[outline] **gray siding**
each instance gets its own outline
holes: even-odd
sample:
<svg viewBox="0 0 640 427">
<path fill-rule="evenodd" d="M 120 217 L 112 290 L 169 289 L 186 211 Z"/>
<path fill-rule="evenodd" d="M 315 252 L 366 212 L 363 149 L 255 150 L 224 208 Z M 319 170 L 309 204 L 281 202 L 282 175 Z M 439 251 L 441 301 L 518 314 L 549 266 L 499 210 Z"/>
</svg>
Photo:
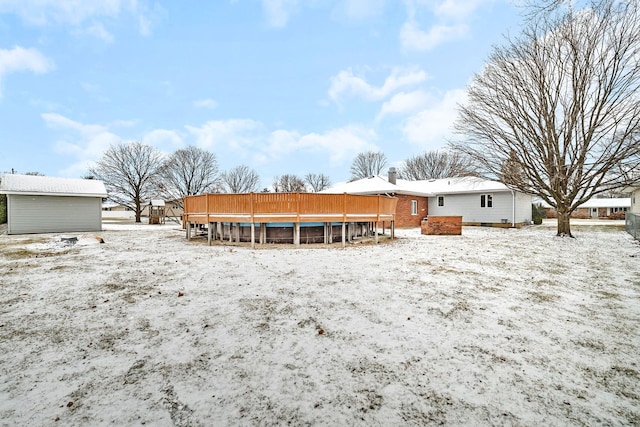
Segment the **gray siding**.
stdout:
<svg viewBox="0 0 640 427">
<path fill-rule="evenodd" d="M 8 195 L 8 234 L 14 234 L 97 231 L 101 231 L 101 198 L 93 197 L 51 196 L 34 196 Z"/>
<path fill-rule="evenodd" d="M 429 197 L 428 202 L 428 214 L 436 216 L 462 216 L 463 222 L 478 223 L 501 223 L 504 218 L 511 224 L 513 220 L 513 197 L 512 192 L 501 192 L 474 193 L 460 194 L 445 194 L 444 207 L 437 207 L 438 197 Z M 531 218 L 531 197 L 527 195 L 516 193 L 516 223 L 527 221 Z M 481 194 L 491 194 L 493 197 L 493 206 L 490 208 L 486 207 L 482 208 L 480 202 Z"/>
<path fill-rule="evenodd" d="M 638 214 L 640 214 L 640 189 L 636 189 L 631 195 L 631 201 L 630 212 Z"/>
</svg>

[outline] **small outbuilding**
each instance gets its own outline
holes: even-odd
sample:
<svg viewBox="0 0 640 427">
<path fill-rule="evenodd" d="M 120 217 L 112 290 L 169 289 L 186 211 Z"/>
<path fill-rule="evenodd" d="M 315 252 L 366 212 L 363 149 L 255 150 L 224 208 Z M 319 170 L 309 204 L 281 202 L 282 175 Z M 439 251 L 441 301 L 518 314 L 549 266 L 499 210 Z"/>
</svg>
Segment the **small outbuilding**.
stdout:
<svg viewBox="0 0 640 427">
<path fill-rule="evenodd" d="M 53 177 L 11 174 L 5 174 L 0 185 L 0 194 L 7 194 L 7 206 L 8 234 L 20 234 L 66 232 L 78 232 L 101 231 L 102 227 L 102 199 L 108 196 L 103 182 L 98 180 L 61 178 Z"/>
</svg>

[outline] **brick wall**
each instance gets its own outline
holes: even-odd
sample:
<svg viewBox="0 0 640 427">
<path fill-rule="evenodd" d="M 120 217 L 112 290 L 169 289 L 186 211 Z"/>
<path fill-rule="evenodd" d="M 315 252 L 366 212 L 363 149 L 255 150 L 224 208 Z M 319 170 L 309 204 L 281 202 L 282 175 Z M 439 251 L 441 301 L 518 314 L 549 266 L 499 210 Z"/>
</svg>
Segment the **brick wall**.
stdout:
<svg viewBox="0 0 640 427">
<path fill-rule="evenodd" d="M 398 201 L 396 210 L 395 223 L 395 227 L 419 227 L 422 220 L 428 215 L 428 207 L 427 198 L 423 197 L 403 195 L 396 195 Z M 412 200 L 417 200 L 417 215 L 413 215 L 411 210 Z"/>
<path fill-rule="evenodd" d="M 431 216 L 421 222 L 421 233 L 428 235 L 462 235 L 462 216 Z"/>
</svg>

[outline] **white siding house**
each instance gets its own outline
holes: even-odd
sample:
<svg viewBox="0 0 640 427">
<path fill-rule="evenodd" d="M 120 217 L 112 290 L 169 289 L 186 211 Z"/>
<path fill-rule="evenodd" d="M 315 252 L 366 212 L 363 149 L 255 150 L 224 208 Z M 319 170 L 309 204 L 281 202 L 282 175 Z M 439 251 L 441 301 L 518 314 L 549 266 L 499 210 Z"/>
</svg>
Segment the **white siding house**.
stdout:
<svg viewBox="0 0 640 427">
<path fill-rule="evenodd" d="M 434 195 L 429 197 L 428 214 L 436 216 L 462 216 L 463 225 L 506 225 L 514 227 L 530 224 L 532 200 L 531 195 L 512 190 L 499 182 L 473 177 L 465 177 L 461 178 L 454 178 L 411 182 L 411 186 L 418 187 Z"/>
<path fill-rule="evenodd" d="M 532 199 L 531 195 L 512 190 L 500 182 L 474 177 L 449 178 L 434 180 L 410 181 L 398 179 L 391 183 L 387 177 L 375 176 L 337 185 L 322 192 L 333 193 L 366 194 L 385 194 L 426 196 L 428 201 L 427 216 L 462 216 L 463 225 L 477 225 L 517 227 L 530 224 L 532 217 Z"/>
<path fill-rule="evenodd" d="M 17 234 L 66 232 L 100 231 L 102 227 L 102 199 L 108 195 L 102 181 L 94 180 L 60 178 L 11 174 L 5 174 L 0 185 L 0 193 L 7 195 L 8 234 Z"/>
</svg>

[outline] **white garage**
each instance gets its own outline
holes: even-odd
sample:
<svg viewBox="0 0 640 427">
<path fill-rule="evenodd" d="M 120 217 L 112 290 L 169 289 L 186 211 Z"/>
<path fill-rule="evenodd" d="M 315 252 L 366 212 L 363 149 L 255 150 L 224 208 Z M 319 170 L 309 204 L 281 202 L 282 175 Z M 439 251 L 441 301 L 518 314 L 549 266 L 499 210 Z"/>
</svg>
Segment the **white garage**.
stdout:
<svg viewBox="0 0 640 427">
<path fill-rule="evenodd" d="M 0 194 L 7 194 L 7 206 L 8 234 L 52 233 L 57 232 L 77 232 L 100 231 L 102 227 L 102 199 L 108 196 L 103 181 L 93 180 L 11 174 L 5 174 L 0 185 Z"/>
</svg>

